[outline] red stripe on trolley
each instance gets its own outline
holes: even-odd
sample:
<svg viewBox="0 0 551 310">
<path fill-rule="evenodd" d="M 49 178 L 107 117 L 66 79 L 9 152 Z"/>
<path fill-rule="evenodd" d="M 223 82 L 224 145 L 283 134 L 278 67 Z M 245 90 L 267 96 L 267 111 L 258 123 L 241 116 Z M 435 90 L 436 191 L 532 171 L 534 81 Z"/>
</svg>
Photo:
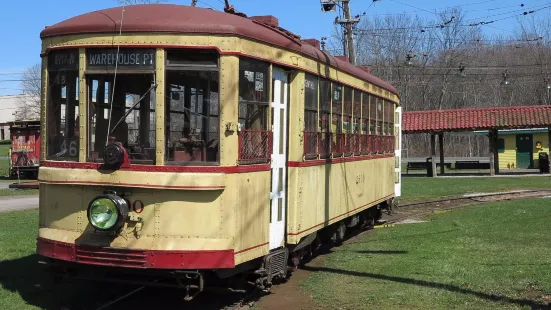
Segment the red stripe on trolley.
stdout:
<svg viewBox="0 0 551 310">
<path fill-rule="evenodd" d="M 46 257 L 85 264 L 92 265 L 134 268 L 173 269 L 202 269 L 235 268 L 234 254 L 234 250 L 214 250 L 192 251 L 173 251 L 149 250 L 121 249 L 117 248 L 84 246 L 38 238 L 37 241 L 37 250 L 38 254 Z"/>
<path fill-rule="evenodd" d="M 266 243 L 265 243 L 258 245 L 238 251 L 239 252 L 235 252 L 235 254 L 240 254 L 257 248 L 265 246 L 269 244 L 267 241 Z"/>
<path fill-rule="evenodd" d="M 57 181 L 43 180 L 39 179 L 38 182 L 42 183 L 53 184 L 63 184 L 86 185 L 109 185 L 128 186 L 145 187 L 149 188 L 172 189 L 207 189 L 211 190 L 224 189 L 226 186 L 184 186 L 162 185 L 143 184 L 133 183 L 127 183 L 105 182 L 83 181 Z"/>
<path fill-rule="evenodd" d="M 182 173 L 186 172 L 191 173 L 224 173 L 228 174 L 266 171 L 270 171 L 270 164 L 258 164 L 256 165 L 224 166 L 167 166 L 145 165 L 132 165 L 128 168 L 122 168 L 117 171 L 148 172 L 171 172 Z M 102 164 L 98 163 L 63 162 L 47 161 L 41 161 L 41 167 L 77 169 L 102 170 Z"/>
</svg>

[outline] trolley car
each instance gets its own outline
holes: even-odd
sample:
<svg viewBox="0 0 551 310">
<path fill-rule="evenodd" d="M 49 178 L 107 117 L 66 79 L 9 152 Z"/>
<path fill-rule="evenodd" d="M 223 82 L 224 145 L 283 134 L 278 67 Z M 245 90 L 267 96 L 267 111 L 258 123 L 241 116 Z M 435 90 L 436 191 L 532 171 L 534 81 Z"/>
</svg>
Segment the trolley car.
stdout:
<svg viewBox="0 0 551 310">
<path fill-rule="evenodd" d="M 154 4 L 113 8 L 84 14 L 45 28 L 42 32 L 42 115 L 40 185 L 40 224 L 36 250 L 54 270 L 78 277 L 184 287 L 190 299 L 205 288 L 234 285 L 236 277 L 267 290 L 275 278 L 286 276 L 302 257 L 321 243 L 342 240 L 347 230 L 372 224 L 400 193 L 400 110 L 398 93 L 390 84 L 372 75 L 367 68 L 355 67 L 342 57 L 334 57 L 320 49 L 318 40 L 306 40 L 280 27 L 274 16 L 247 17 L 241 14 L 178 5 Z"/>
<path fill-rule="evenodd" d="M 11 147 L 9 151 L 9 176 L 13 178 L 23 175 L 26 177 L 36 178 L 38 174 L 40 159 L 40 120 L 22 120 L 18 121 L 9 122 L 10 132 Z"/>
</svg>

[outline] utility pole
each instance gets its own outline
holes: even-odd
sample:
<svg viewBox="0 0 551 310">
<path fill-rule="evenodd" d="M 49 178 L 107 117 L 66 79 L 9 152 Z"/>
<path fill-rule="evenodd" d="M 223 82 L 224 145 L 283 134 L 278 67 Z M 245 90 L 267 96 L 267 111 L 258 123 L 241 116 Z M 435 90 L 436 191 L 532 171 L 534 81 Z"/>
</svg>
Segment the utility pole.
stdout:
<svg viewBox="0 0 551 310">
<path fill-rule="evenodd" d="M 343 7 L 344 21 L 341 21 L 344 23 L 346 31 L 345 32 L 345 39 L 348 50 L 348 55 L 350 62 L 352 65 L 356 65 L 355 54 L 355 49 L 352 28 L 352 23 L 354 23 L 357 21 L 351 21 L 349 2 L 351 2 L 348 0 L 347 1 L 343 1 Z"/>
<path fill-rule="evenodd" d="M 198 1 L 199 0 L 192 0 L 191 6 L 194 7 L 196 7 L 196 5 Z"/>
<path fill-rule="evenodd" d="M 350 6 L 350 0 L 320 0 L 322 6 L 322 10 L 325 12 L 337 11 L 336 10 L 337 3 L 342 3 L 342 6 L 344 18 L 340 19 L 336 18 L 335 23 L 343 26 L 344 30 L 343 51 L 349 58 L 351 64 L 356 66 L 355 48 L 352 28 L 354 24 L 358 23 L 360 20 L 359 16 L 351 19 Z"/>
</svg>

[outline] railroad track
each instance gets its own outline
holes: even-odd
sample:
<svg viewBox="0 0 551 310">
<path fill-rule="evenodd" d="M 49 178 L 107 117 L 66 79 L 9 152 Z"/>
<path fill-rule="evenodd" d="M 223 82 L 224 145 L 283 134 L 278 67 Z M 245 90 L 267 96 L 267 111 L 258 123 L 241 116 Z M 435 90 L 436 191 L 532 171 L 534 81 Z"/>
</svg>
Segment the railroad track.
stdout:
<svg viewBox="0 0 551 310">
<path fill-rule="evenodd" d="M 474 205 L 503 200 L 508 200 L 526 198 L 534 198 L 551 196 L 551 190 L 525 190 L 521 191 L 517 191 L 497 193 L 477 194 L 418 202 L 409 203 L 399 206 L 393 210 L 392 214 L 384 214 L 382 220 L 374 229 L 390 226 L 407 219 L 414 218 L 438 211 L 446 211 Z M 197 302 L 188 303 L 183 307 L 180 305 L 174 307 L 180 309 L 197 309 L 197 307 L 204 309 L 237 310 L 249 309 L 254 302 L 260 298 L 262 294 L 256 291 L 252 291 L 239 298 L 233 297 L 223 298 L 228 304 L 219 307 L 208 304 L 214 300 L 220 301 L 219 297 L 205 298 Z M 127 309 L 119 304 L 124 302 L 124 301 L 147 288 L 143 287 L 138 287 L 106 302 L 95 310 Z M 368 229 L 350 237 L 343 244 L 352 244 L 358 238 L 372 229 Z M 146 298 L 145 295 L 141 294 L 139 298 Z M 129 308 L 137 309 L 133 304 Z M 202 294 L 209 294 L 207 291 Z"/>
<path fill-rule="evenodd" d="M 382 224 L 374 228 L 377 228 L 392 224 L 411 218 L 417 217 L 437 211 L 446 211 L 461 208 L 467 206 L 481 204 L 496 201 L 517 199 L 526 198 L 537 198 L 551 196 L 551 190 L 518 190 L 520 191 L 480 194 L 474 194 L 455 197 L 450 197 L 436 200 L 408 203 L 397 207 L 392 214 L 384 214 Z"/>
</svg>

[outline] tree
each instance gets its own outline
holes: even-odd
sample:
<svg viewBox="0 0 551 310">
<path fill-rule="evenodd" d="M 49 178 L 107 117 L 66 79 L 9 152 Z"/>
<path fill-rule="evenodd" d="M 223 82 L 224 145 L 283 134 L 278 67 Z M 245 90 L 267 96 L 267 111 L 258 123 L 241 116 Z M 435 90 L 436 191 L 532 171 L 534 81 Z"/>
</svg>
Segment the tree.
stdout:
<svg viewBox="0 0 551 310">
<path fill-rule="evenodd" d="M 18 111 L 19 118 L 26 119 L 38 118 L 40 114 L 41 96 L 41 64 L 36 64 L 24 70 L 21 76 L 21 88 L 24 95 L 20 97 L 21 106 Z"/>
</svg>

